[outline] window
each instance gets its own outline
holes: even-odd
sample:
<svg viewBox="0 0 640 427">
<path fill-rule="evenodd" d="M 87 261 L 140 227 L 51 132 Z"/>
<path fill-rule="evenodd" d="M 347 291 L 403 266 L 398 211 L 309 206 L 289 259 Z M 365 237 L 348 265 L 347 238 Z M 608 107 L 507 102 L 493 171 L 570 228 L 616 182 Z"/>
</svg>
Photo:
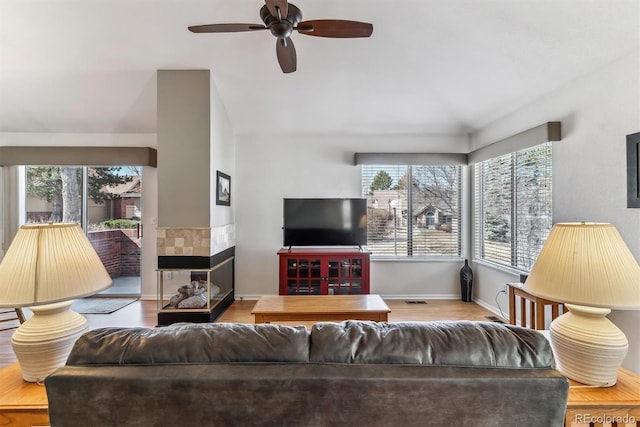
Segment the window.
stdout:
<svg viewBox="0 0 640 427">
<path fill-rule="evenodd" d="M 532 148 L 483 161 L 474 165 L 475 171 L 475 256 L 480 259 L 524 271 L 529 271 L 537 257 L 552 226 L 552 150 L 551 143 L 545 143 Z"/>
<path fill-rule="evenodd" d="M 374 165 L 364 164 L 362 168 L 362 195 L 367 198 L 368 214 L 368 240 L 367 247 L 372 251 L 373 256 L 402 257 L 459 256 L 461 243 L 460 233 L 461 177 L 461 166 L 403 165 Z"/>
<path fill-rule="evenodd" d="M 142 198 L 142 171 L 141 167 L 125 166 L 102 167 L 64 166 L 25 166 L 25 214 L 24 221 L 28 223 L 73 222 L 81 224 L 107 271 L 114 281 L 114 287 L 102 293 L 113 294 L 140 294 L 140 274 L 142 242 L 141 202 Z"/>
<path fill-rule="evenodd" d="M 54 222 L 76 222 L 82 224 L 89 232 L 112 227 L 116 225 L 136 228 L 141 218 L 141 171 L 139 167 L 80 167 L 58 166 L 26 166 L 26 222 L 31 223 Z"/>
</svg>

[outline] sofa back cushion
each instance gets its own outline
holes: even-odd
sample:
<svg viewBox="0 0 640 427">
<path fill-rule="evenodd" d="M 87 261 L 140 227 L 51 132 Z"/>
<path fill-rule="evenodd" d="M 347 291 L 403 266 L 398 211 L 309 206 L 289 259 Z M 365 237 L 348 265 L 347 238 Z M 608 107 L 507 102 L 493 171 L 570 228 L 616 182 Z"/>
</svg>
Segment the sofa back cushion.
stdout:
<svg viewBox="0 0 640 427">
<path fill-rule="evenodd" d="M 454 321 L 446 322 L 405 322 L 383 323 L 356 321 L 346 321 L 339 323 L 316 323 L 311 330 L 311 340 L 310 361 L 318 362 L 377 364 L 390 364 L 456 365 L 460 366 L 522 368 L 549 368 L 554 366 L 553 355 L 549 344 L 542 334 L 534 330 L 491 322 Z"/>
<path fill-rule="evenodd" d="M 296 327 L 266 324 L 199 323 L 197 324 L 178 324 L 161 328 L 103 328 L 90 331 L 84 334 L 77 340 L 67 361 L 67 365 L 105 365 L 193 363 L 258 362 L 309 362 L 309 334 L 304 326 Z"/>
</svg>

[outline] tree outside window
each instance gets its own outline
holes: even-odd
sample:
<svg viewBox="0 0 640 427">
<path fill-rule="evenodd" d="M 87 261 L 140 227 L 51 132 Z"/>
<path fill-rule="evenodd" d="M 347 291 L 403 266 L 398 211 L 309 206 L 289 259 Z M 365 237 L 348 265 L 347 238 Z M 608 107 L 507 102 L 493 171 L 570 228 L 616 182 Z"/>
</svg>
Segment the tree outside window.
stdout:
<svg viewBox="0 0 640 427">
<path fill-rule="evenodd" d="M 86 193 L 88 198 L 87 202 L 91 201 L 93 205 L 101 206 L 103 213 L 94 221 L 90 218 L 90 225 L 95 228 L 101 222 L 111 219 L 111 209 L 107 203 L 121 196 L 112 190 L 133 181 L 136 176 L 128 174 L 139 172 L 136 168 L 126 170 L 122 167 L 106 167 L 94 168 L 59 166 L 26 166 L 27 210 L 27 222 L 75 222 L 82 223 L 83 213 L 83 188 L 85 175 L 87 183 Z"/>
</svg>

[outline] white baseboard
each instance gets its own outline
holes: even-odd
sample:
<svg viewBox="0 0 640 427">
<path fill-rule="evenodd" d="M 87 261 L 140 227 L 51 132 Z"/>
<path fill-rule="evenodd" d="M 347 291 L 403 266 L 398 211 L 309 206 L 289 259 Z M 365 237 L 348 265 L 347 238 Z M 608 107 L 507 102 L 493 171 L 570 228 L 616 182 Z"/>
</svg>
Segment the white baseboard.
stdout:
<svg viewBox="0 0 640 427">
<path fill-rule="evenodd" d="M 395 300 L 456 300 L 460 298 L 459 295 L 453 294 L 409 294 L 401 295 L 396 294 L 392 295 L 381 295 L 382 299 Z"/>
<path fill-rule="evenodd" d="M 489 311 L 490 311 L 498 316 L 508 322 L 509 321 L 508 317 L 508 313 L 501 313 L 500 310 L 484 301 L 480 299 L 474 298 L 473 301 L 474 302 Z"/>
</svg>

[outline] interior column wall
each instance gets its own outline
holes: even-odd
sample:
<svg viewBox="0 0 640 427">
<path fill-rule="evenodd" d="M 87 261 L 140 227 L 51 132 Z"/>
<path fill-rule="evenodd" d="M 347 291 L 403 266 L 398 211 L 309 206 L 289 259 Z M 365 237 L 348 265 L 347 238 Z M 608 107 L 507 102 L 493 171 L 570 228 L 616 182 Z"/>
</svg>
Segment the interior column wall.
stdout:
<svg viewBox="0 0 640 427">
<path fill-rule="evenodd" d="M 157 103 L 158 185 L 158 227 L 210 227 L 211 190 L 210 192 L 210 70 L 158 70 L 157 87 Z"/>
</svg>

